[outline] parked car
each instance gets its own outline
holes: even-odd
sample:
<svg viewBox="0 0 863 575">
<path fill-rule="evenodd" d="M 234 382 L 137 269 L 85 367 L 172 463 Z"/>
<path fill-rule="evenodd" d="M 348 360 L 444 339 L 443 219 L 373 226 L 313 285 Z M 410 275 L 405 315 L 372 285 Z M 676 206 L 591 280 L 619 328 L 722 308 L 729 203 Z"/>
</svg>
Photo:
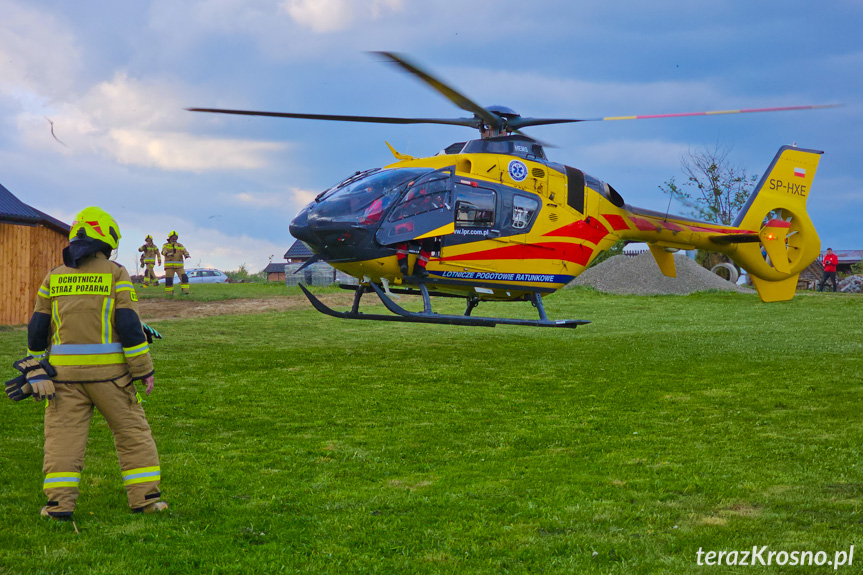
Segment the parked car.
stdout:
<svg viewBox="0 0 863 575">
<path fill-rule="evenodd" d="M 193 268 L 186 270 L 190 283 L 224 283 L 228 282 L 228 277 L 221 271 L 214 269 Z"/>
</svg>

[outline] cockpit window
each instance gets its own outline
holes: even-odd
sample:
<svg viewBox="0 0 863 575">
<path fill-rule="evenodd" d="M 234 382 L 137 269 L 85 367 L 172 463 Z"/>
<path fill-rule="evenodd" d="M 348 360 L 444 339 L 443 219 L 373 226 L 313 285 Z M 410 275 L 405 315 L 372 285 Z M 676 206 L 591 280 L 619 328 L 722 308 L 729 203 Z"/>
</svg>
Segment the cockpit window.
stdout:
<svg viewBox="0 0 863 575">
<path fill-rule="evenodd" d="M 494 191 L 486 188 L 477 188 L 459 185 L 457 187 L 455 222 L 456 228 L 489 228 L 493 226 L 495 221 L 495 215 L 496 195 Z"/>
<path fill-rule="evenodd" d="M 442 208 L 450 205 L 450 193 L 449 189 L 450 173 L 441 176 L 411 184 L 409 188 L 390 217 L 389 221 L 398 221 L 422 213 Z"/>
<path fill-rule="evenodd" d="M 534 198 L 518 195 L 513 195 L 512 229 L 520 230 L 528 228 L 534 214 L 539 206 L 539 202 Z"/>
<path fill-rule="evenodd" d="M 320 201 L 328 197 L 332 196 L 334 192 L 357 181 L 366 177 L 371 174 L 381 171 L 381 168 L 374 168 L 363 171 L 358 171 L 343 180 L 337 184 L 325 190 L 316 196 L 315 200 Z"/>
<path fill-rule="evenodd" d="M 379 221 L 393 200 L 397 198 L 407 184 L 433 170 L 426 168 L 406 168 L 404 169 L 376 170 L 357 174 L 319 196 L 316 209 L 316 217 L 330 221 L 355 222 L 366 225 Z"/>
</svg>

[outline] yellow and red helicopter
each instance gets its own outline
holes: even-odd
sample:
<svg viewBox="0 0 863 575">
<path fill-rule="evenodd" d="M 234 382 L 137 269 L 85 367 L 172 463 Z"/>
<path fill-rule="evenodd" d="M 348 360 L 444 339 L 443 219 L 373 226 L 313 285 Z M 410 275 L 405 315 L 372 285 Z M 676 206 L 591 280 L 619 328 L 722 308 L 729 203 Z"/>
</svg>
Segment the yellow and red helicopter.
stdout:
<svg viewBox="0 0 863 575">
<path fill-rule="evenodd" d="M 563 123 L 817 109 L 832 105 L 801 106 L 658 115 L 575 119 L 523 117 L 503 105 L 484 108 L 399 54 L 380 52 L 382 57 L 425 82 L 474 117 L 445 119 L 354 116 L 191 108 L 198 112 L 373 123 L 409 124 L 430 123 L 479 128 L 482 138 L 453 144 L 433 157 L 417 158 L 399 153 L 387 143 L 397 161 L 384 167 L 358 172 L 319 195 L 290 222 L 290 234 L 307 244 L 315 255 L 312 261 L 323 261 L 359 279 L 350 311 L 334 311 L 301 285 L 302 290 L 317 310 L 338 318 L 490 326 L 501 324 L 572 328 L 588 322 L 584 320 L 550 320 L 544 312 L 542 297 L 565 286 L 617 240 L 646 242 L 663 275 L 676 277 L 673 252 L 697 248 L 724 253 L 747 272 L 764 303 L 792 299 L 800 272 L 818 257 L 821 243 L 805 208 L 822 151 L 782 146 L 731 227 L 632 207 L 608 184 L 577 169 L 548 160 L 542 144 L 520 132 L 524 127 Z M 529 301 L 538 309 L 538 320 L 472 316 L 472 311 L 482 300 Z M 462 297 L 468 301 L 464 315 L 437 314 L 432 309 L 431 296 Z M 361 297 L 373 291 L 393 315 L 360 312 Z M 408 311 L 389 297 L 395 292 L 422 296 L 423 312 Z"/>
</svg>

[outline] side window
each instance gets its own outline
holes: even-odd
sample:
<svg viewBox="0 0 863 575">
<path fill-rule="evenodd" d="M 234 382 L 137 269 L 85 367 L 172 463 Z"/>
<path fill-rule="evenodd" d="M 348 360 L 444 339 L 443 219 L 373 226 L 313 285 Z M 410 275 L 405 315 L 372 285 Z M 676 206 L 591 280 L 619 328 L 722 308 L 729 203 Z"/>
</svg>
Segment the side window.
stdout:
<svg viewBox="0 0 863 575">
<path fill-rule="evenodd" d="M 518 230 L 524 229 L 528 228 L 534 214 L 537 210 L 539 206 L 539 202 L 534 198 L 519 195 L 515 195 L 513 198 L 512 223 L 512 228 Z"/>
<path fill-rule="evenodd" d="M 388 221 L 397 221 L 423 213 L 449 206 L 450 194 L 448 187 L 449 177 L 421 181 L 409 188 L 390 217 Z"/>
<path fill-rule="evenodd" d="M 496 195 L 494 191 L 482 188 L 474 188 L 463 186 L 457 186 L 457 192 L 455 214 L 455 226 L 464 228 L 471 227 L 489 228 L 494 226 L 495 218 Z"/>
<path fill-rule="evenodd" d="M 202 274 L 208 277 L 215 277 L 216 275 L 216 273 L 212 271 L 206 271 Z"/>
<path fill-rule="evenodd" d="M 198 277 L 198 276 L 200 272 L 196 271 L 192 271 L 187 274 L 190 278 Z"/>
</svg>

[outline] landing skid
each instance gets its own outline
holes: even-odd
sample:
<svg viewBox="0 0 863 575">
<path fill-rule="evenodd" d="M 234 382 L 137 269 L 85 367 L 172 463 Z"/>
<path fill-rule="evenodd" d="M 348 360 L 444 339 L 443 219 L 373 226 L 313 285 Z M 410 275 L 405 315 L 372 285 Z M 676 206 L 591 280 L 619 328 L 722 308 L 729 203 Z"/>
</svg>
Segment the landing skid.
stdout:
<svg viewBox="0 0 863 575">
<path fill-rule="evenodd" d="M 573 328 L 590 322 L 586 320 L 549 320 L 543 306 L 541 293 L 533 293 L 528 296 L 529 300 L 538 310 L 540 320 L 490 317 L 478 317 L 469 315 L 480 301 L 476 298 L 467 297 L 468 304 L 464 315 L 451 315 L 434 313 L 431 308 L 431 300 L 428 290 L 423 283 L 418 286 L 423 299 L 423 312 L 411 312 L 398 305 L 374 282 L 366 286 L 360 285 L 355 289 L 353 305 L 350 311 L 342 312 L 336 311 L 324 304 L 302 284 L 298 285 L 316 310 L 327 315 L 342 319 L 350 319 L 457 325 L 493 327 L 499 324 L 542 327 Z M 384 305 L 393 315 L 363 313 L 358 310 L 363 293 L 375 292 Z"/>
</svg>

